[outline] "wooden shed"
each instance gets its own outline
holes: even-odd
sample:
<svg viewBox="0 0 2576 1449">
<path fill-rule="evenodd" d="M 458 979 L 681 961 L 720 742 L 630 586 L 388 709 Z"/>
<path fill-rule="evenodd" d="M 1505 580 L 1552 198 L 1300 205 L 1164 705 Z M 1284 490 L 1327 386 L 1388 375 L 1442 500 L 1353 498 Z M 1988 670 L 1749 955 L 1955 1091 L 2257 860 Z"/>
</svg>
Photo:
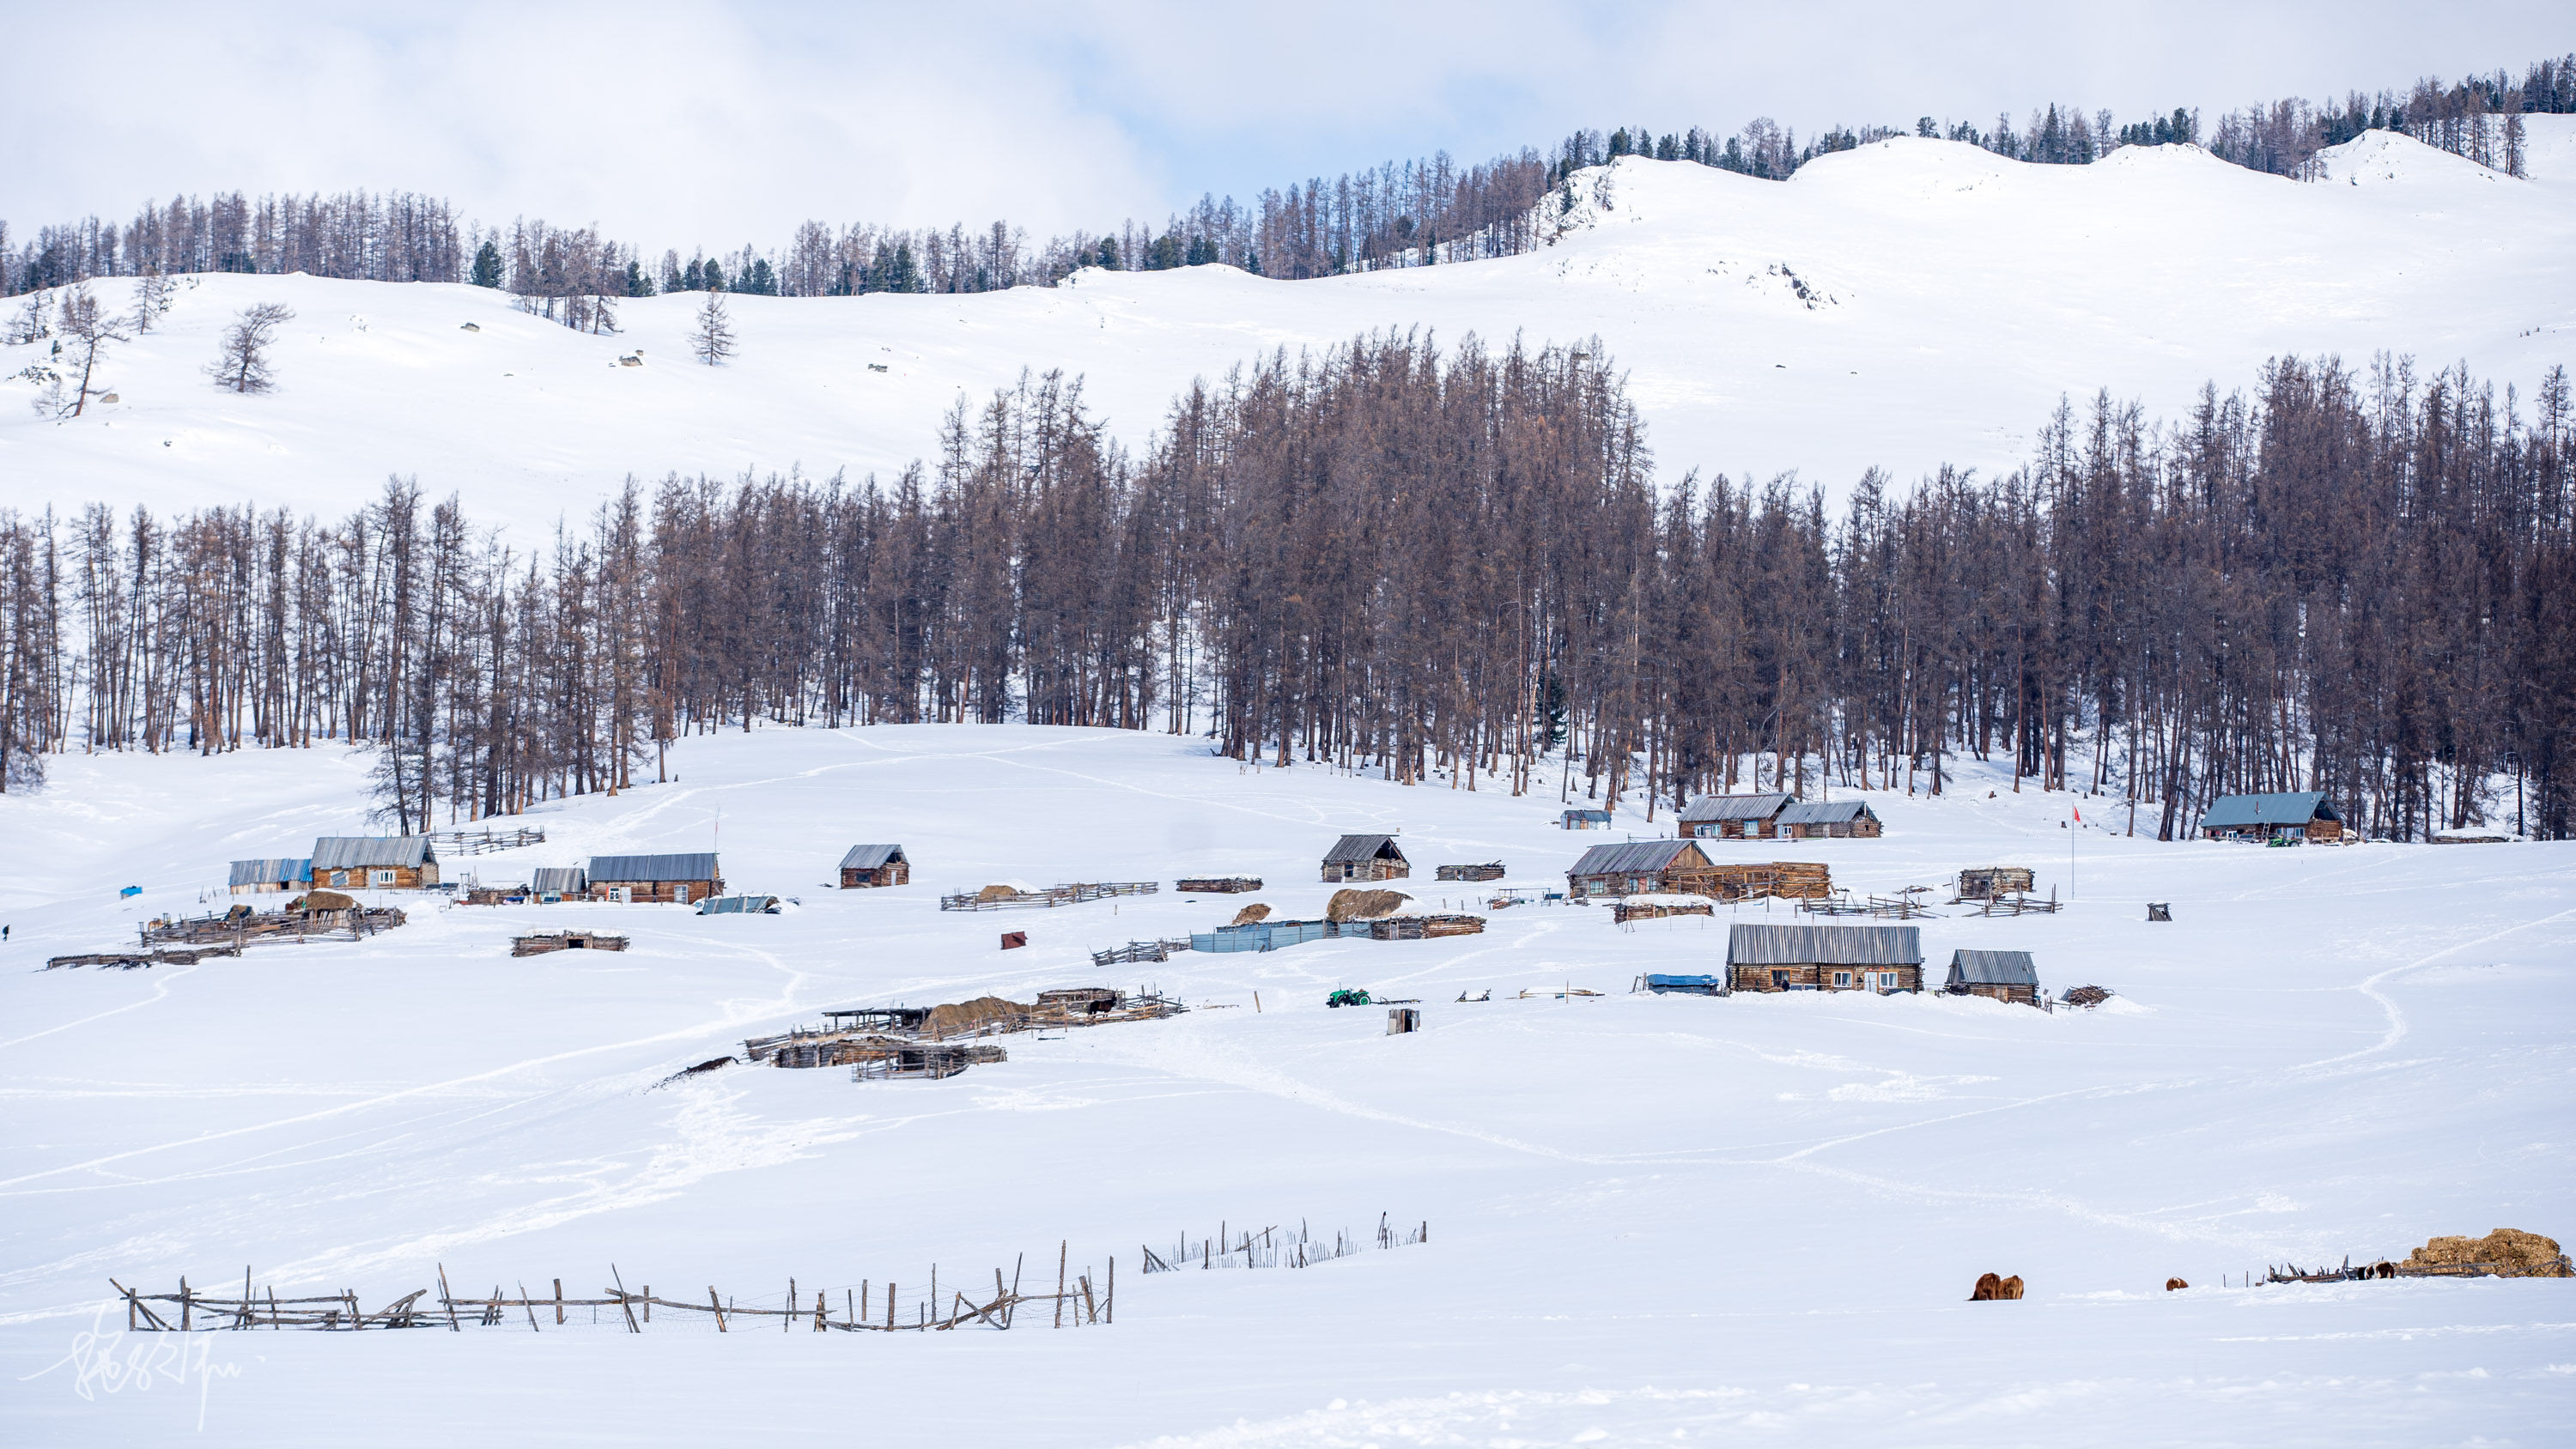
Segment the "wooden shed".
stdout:
<svg viewBox="0 0 2576 1449">
<path fill-rule="evenodd" d="M 1883 833 L 1882 824 L 1864 801 L 1839 801 L 1835 802 L 1802 802 L 1786 807 L 1776 819 L 1775 830 L 1780 835 L 1801 838 L 1879 838 Z"/>
<path fill-rule="evenodd" d="M 1779 815 L 1793 803 L 1793 797 L 1785 792 L 1726 795 L 1704 795 L 1692 800 L 1678 817 L 1680 835 L 1693 838 L 1758 839 L 1773 837 Z"/>
<path fill-rule="evenodd" d="M 553 902 L 568 899 L 578 900 L 588 892 L 588 877 L 583 867 L 538 867 L 531 872 L 529 891 L 541 902 Z"/>
<path fill-rule="evenodd" d="M 324 837 L 316 840 L 310 861 L 311 885 L 335 890 L 378 889 L 421 889 L 439 883 L 439 867 L 429 836 L 392 837 Z"/>
<path fill-rule="evenodd" d="M 2010 895 L 2030 893 L 2034 888 L 2035 878 L 2031 868 L 2011 866 L 1990 866 L 1961 869 L 1958 880 L 1958 898 L 1965 901 L 1994 900 Z"/>
<path fill-rule="evenodd" d="M 1561 828 L 1569 830 L 1608 829 L 1612 824 L 1612 811 L 1601 809 L 1578 808 L 1564 810 L 1561 815 Z"/>
<path fill-rule="evenodd" d="M 1761 992 L 1822 990 L 1921 991 L 1920 928 L 1912 926 L 1873 926 L 1738 924 L 1731 928 L 1728 952 L 1728 974 L 1730 990 Z"/>
<path fill-rule="evenodd" d="M 311 863 L 309 859 L 286 858 L 234 861 L 230 863 L 229 889 L 232 894 L 302 891 L 309 886 L 311 879 Z"/>
<path fill-rule="evenodd" d="M 1955 950 L 1944 988 L 1946 994 L 1970 994 L 2037 1006 L 2039 987 L 2032 955 L 2025 951 L 1959 950 Z"/>
<path fill-rule="evenodd" d="M 1506 867 L 1501 861 L 1489 863 L 1444 865 L 1437 867 L 1435 874 L 1438 881 L 1473 882 L 1500 880 L 1506 876 Z"/>
<path fill-rule="evenodd" d="M 620 902 L 689 904 L 721 893 L 723 885 L 716 854 L 711 852 L 593 857 L 586 869 L 592 899 Z"/>
<path fill-rule="evenodd" d="M 909 861 L 900 844 L 863 844 L 853 846 L 839 864 L 839 885 L 842 889 L 898 886 L 909 883 Z"/>
<path fill-rule="evenodd" d="M 2323 792 L 2224 795 L 2214 802 L 2200 823 L 2205 839 L 2269 840 L 2276 839 L 2339 840 L 2346 831 L 2339 810 Z"/>
<path fill-rule="evenodd" d="M 1567 872 L 1569 895 L 1574 898 L 1659 893 L 1713 894 L 1716 877 L 1714 865 L 1695 842 L 1688 840 L 1651 840 L 1599 845 L 1589 848 Z"/>
<path fill-rule="evenodd" d="M 1408 878 L 1409 863 L 1390 834 L 1347 834 L 1323 857 L 1321 878 L 1325 883 L 1369 882 Z"/>
</svg>

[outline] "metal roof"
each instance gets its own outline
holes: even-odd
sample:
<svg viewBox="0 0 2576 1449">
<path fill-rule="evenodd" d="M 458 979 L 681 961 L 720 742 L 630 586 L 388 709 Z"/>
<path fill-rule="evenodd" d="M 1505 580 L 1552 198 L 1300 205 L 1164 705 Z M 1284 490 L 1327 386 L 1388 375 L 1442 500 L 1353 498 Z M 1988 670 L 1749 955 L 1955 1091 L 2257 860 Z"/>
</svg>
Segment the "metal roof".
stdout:
<svg viewBox="0 0 2576 1449">
<path fill-rule="evenodd" d="M 840 869 L 876 869 L 892 861 L 905 859 L 902 848 L 899 844 L 863 844 L 853 846 L 840 862 Z"/>
<path fill-rule="evenodd" d="M 1767 819 L 1791 803 L 1793 797 L 1785 793 L 1757 793 L 1730 795 L 1703 795 L 1693 800 L 1678 818 L 1687 823 L 1729 820 Z"/>
<path fill-rule="evenodd" d="M 531 872 L 530 888 L 539 893 L 569 894 L 583 892 L 587 887 L 586 873 L 580 866 L 568 867 L 538 867 Z"/>
<path fill-rule="evenodd" d="M 732 895 L 711 897 L 701 902 L 696 911 L 701 915 L 774 913 L 778 904 L 777 897 L 765 895 Z"/>
<path fill-rule="evenodd" d="M 1802 965 L 1873 966 L 1920 965 L 1923 959 L 1919 944 L 1920 928 L 1912 926 L 1791 925 L 1737 924 L 1731 928 L 1728 952 L 1728 965 Z"/>
<path fill-rule="evenodd" d="M 1595 819 L 1605 821 L 1612 819 L 1612 812 L 1606 809 L 1584 808 L 1575 808 L 1563 811 L 1563 818 L 1572 819 Z"/>
<path fill-rule="evenodd" d="M 715 880 L 719 878 L 716 854 L 696 853 L 592 857 L 588 865 L 588 878 L 594 882 L 650 882 Z"/>
<path fill-rule="evenodd" d="M 1697 845 L 1691 840 L 1664 839 L 1597 845 L 1589 848 L 1568 872 L 1571 876 L 1653 873 L 1668 869 L 1683 851 L 1697 852 Z"/>
<path fill-rule="evenodd" d="M 1405 859 L 1390 834 L 1346 834 L 1323 856 L 1325 862 L 1362 862 L 1384 857 L 1400 860 Z"/>
<path fill-rule="evenodd" d="M 1780 813 L 1778 823 L 1785 825 L 1829 824 L 1845 823 L 1865 817 L 1876 818 L 1865 802 L 1848 800 L 1837 802 L 1803 802 L 1790 805 Z"/>
<path fill-rule="evenodd" d="M 294 858 L 271 858 L 234 861 L 230 863 L 230 886 L 236 886 L 282 883 L 306 883 L 310 881 L 311 865 L 310 859 Z"/>
<path fill-rule="evenodd" d="M 2203 828 L 2260 827 L 2270 825 L 2304 825 L 2314 818 L 2340 821 L 2340 817 L 2323 792 L 2311 792 L 2223 795 L 2210 808 L 2201 821 Z"/>
<path fill-rule="evenodd" d="M 2032 955 L 2025 951 L 1998 951 L 1961 949 L 1954 951 L 1947 984 L 1959 985 L 2038 986 L 2036 970 Z"/>
<path fill-rule="evenodd" d="M 398 867 L 416 868 L 435 857 L 427 836 L 401 836 L 397 837 L 323 837 L 316 840 L 310 861 L 314 870 Z"/>
</svg>

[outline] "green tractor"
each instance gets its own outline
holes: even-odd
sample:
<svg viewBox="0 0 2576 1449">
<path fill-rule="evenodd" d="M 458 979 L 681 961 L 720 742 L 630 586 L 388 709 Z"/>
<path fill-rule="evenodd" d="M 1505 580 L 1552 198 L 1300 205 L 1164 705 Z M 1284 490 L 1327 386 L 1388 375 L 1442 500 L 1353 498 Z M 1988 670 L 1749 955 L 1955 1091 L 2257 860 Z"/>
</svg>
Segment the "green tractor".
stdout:
<svg viewBox="0 0 2576 1449">
<path fill-rule="evenodd" d="M 1331 992 L 1327 1000 L 1328 1007 L 1337 1008 L 1345 1006 L 1367 1006 L 1373 1003 L 1368 991 L 1363 989 L 1339 988 Z"/>
</svg>

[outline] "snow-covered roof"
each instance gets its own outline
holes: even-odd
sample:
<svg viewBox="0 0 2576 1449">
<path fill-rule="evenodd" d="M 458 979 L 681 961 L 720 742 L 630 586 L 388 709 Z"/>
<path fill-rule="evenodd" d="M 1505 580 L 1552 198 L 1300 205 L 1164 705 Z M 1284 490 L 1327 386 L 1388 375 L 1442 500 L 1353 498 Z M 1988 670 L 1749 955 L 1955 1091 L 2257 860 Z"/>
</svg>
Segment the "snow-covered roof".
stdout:
<svg viewBox="0 0 2576 1449">
<path fill-rule="evenodd" d="M 1909 926 L 1787 925 L 1737 924 L 1731 928 L 1728 952 L 1728 965 L 1793 965 L 1878 966 L 1921 965 L 1920 928 Z"/>
</svg>

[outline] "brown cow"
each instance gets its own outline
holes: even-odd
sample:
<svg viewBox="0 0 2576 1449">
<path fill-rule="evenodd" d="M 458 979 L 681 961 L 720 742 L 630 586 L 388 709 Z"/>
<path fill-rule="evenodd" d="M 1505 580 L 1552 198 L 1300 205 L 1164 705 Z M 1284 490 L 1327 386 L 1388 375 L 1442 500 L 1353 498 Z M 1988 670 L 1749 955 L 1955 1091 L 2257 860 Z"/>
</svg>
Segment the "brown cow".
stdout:
<svg viewBox="0 0 2576 1449">
<path fill-rule="evenodd" d="M 2025 1286 L 2023 1280 L 2017 1275 L 2003 1279 L 1999 1296 L 2004 1300 L 2019 1301 L 2024 1297 Z"/>
<path fill-rule="evenodd" d="M 2170 1277 L 2164 1286 L 2167 1292 L 2186 1289 L 2190 1286 L 2184 1279 L 2177 1277 Z"/>
<path fill-rule="evenodd" d="M 2017 1276 L 2005 1278 L 1991 1272 L 1980 1275 L 1969 1301 L 2009 1301 L 2022 1299 L 2024 1290 L 2023 1281 Z"/>
<path fill-rule="evenodd" d="M 2392 1262 L 2384 1260 L 2374 1265 L 2371 1271 L 2374 1276 L 2381 1279 L 2393 1279 L 2397 1276 L 2396 1265 Z"/>
</svg>

